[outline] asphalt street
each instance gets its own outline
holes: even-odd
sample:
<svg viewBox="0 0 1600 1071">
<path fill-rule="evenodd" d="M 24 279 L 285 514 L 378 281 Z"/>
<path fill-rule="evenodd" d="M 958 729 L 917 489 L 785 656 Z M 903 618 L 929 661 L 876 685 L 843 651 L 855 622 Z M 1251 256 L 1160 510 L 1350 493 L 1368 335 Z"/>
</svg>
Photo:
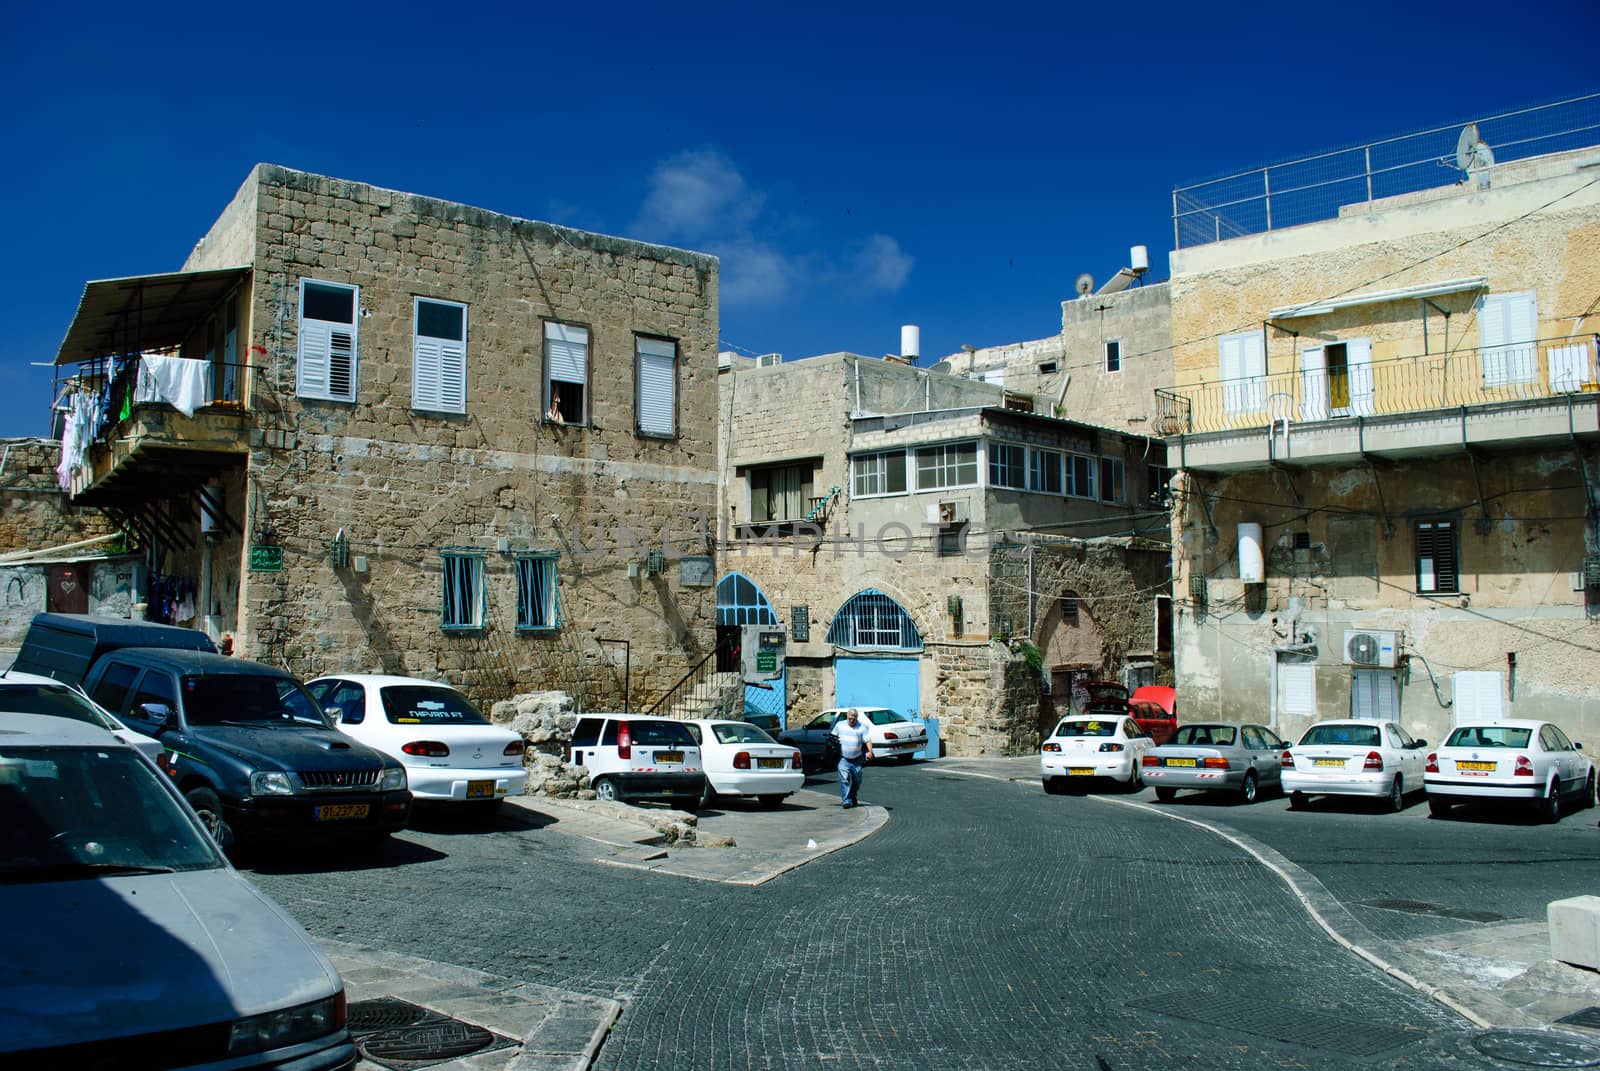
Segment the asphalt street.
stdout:
<svg viewBox="0 0 1600 1071">
<path fill-rule="evenodd" d="M 598 1056 L 598 1068 L 1197 1068 L 1496 1067 L 1468 1043 L 1474 1031 L 1453 1013 L 1348 954 L 1316 927 L 1284 885 L 1234 845 L 1149 809 L 1096 799 L 1046 796 L 1034 785 L 962 778 L 925 765 L 869 771 L 864 797 L 891 810 L 891 822 L 867 840 L 751 889 L 596 865 L 592 846 L 510 816 L 489 827 L 434 818 L 400 835 L 379 862 L 325 856 L 257 859 L 253 876 L 318 936 L 621 1001 L 626 1008 Z M 1590 891 L 1595 859 L 1593 822 L 1577 815 L 1532 839 L 1526 827 L 1474 820 L 1425 821 L 1420 805 L 1394 816 L 1340 806 L 1290 813 L 1281 800 L 1243 808 L 1182 796 L 1170 810 L 1244 829 L 1290 855 L 1355 905 L 1386 900 L 1426 901 L 1444 909 L 1528 917 L 1554 896 Z M 1421 934 L 1460 917 L 1360 906 L 1366 925 Z"/>
</svg>

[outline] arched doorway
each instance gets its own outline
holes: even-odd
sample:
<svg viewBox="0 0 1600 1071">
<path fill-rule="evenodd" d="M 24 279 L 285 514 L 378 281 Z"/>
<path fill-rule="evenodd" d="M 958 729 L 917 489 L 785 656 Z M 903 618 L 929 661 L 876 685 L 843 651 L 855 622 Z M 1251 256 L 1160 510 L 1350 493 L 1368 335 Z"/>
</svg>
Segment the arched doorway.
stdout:
<svg viewBox="0 0 1600 1071">
<path fill-rule="evenodd" d="M 732 672 L 740 670 L 739 647 L 744 625 L 778 625 L 778 619 L 769 601 L 759 587 L 742 574 L 735 572 L 722 577 L 717 586 L 717 635 L 719 651 L 730 652 L 719 655 L 718 672 Z M 786 719 L 787 669 L 774 680 L 757 685 L 747 684 L 744 690 L 744 712 L 777 715 L 781 727 L 787 727 Z"/>
<path fill-rule="evenodd" d="M 866 589 L 848 599 L 834 616 L 825 640 L 835 646 L 835 706 L 883 706 L 913 718 L 920 716 L 920 665 L 923 642 L 912 618 L 892 597 L 874 589 Z"/>
<path fill-rule="evenodd" d="M 1050 687 L 1051 702 L 1040 709 L 1040 736 L 1048 735 L 1056 719 L 1074 710 L 1081 710 L 1086 695 L 1082 684 L 1101 675 L 1104 657 L 1102 639 L 1091 612 L 1073 591 L 1063 593 L 1048 604 L 1039 625 L 1038 642 Z"/>
</svg>

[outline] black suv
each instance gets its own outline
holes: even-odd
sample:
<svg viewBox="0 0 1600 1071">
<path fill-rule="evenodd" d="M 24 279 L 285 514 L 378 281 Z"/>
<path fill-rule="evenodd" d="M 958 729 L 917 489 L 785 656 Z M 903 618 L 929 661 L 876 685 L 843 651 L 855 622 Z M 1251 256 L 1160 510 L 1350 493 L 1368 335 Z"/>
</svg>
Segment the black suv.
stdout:
<svg viewBox="0 0 1600 1071">
<path fill-rule="evenodd" d="M 83 684 L 89 695 L 136 730 L 158 739 L 166 749 L 160 762 L 219 843 L 227 848 L 235 838 L 320 836 L 353 837 L 376 843 L 407 824 L 412 799 L 403 767 L 393 759 L 335 730 L 301 683 L 287 672 L 251 661 L 207 652 L 168 648 L 130 647 L 108 651 L 96 660 Z"/>
</svg>

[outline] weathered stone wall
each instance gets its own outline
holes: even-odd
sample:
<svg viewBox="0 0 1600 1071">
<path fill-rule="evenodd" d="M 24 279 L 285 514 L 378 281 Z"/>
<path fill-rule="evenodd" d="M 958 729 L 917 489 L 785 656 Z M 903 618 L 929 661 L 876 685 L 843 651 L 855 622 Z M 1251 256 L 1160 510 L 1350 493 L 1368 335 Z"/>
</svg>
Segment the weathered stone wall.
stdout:
<svg viewBox="0 0 1600 1071">
<path fill-rule="evenodd" d="M 713 645 L 714 589 L 681 583 L 676 559 L 658 576 L 644 568 L 648 551 L 711 553 L 700 532 L 713 512 L 717 266 L 710 257 L 518 219 L 433 199 L 262 165 L 190 262 L 196 267 L 231 261 L 245 245 L 232 221 L 254 202 L 251 336 L 257 424 L 249 461 L 245 527 L 254 542 L 267 530 L 283 546 L 283 571 L 243 573 L 239 653 L 284 665 L 301 675 L 369 669 L 448 679 L 485 705 L 528 690 L 562 688 L 585 709 L 620 708 L 625 673 L 635 710 L 676 680 Z M 303 278 L 360 286 L 356 402 L 314 401 L 296 396 L 299 285 Z M 412 408 L 413 307 L 417 295 L 467 304 L 466 413 L 446 414 Z M 543 323 L 547 318 L 588 326 L 590 426 L 556 426 L 543 421 Z M 662 441 L 635 434 L 635 333 L 678 341 L 677 438 Z M 554 633 L 516 630 L 515 551 L 557 552 L 563 627 Z M 440 629 L 443 550 L 484 554 L 485 628 L 458 632 Z M 350 560 L 330 565 L 329 546 L 342 529 Z M 615 658 L 602 639 L 630 640 L 629 665 Z"/>
</svg>

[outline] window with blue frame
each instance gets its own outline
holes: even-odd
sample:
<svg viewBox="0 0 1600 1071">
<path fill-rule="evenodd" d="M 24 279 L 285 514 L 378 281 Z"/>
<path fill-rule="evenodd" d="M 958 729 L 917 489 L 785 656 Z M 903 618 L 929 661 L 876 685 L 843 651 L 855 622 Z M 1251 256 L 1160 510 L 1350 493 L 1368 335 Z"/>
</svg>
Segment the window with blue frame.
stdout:
<svg viewBox="0 0 1600 1071">
<path fill-rule="evenodd" d="M 484 583 L 484 554 L 480 552 L 442 550 L 443 578 L 441 627 L 448 630 L 480 629 L 484 627 L 485 606 Z"/>
<path fill-rule="evenodd" d="M 531 553 L 518 556 L 516 560 L 517 598 L 517 630 L 553 630 L 560 627 L 560 604 L 556 554 Z"/>
</svg>

